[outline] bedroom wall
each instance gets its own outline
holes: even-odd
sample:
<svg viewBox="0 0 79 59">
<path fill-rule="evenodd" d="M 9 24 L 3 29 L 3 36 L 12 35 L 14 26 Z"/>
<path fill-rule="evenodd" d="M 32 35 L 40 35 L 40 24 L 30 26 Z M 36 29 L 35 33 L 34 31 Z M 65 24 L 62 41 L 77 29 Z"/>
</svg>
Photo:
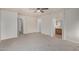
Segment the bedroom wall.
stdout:
<svg viewBox="0 0 79 59">
<path fill-rule="evenodd" d="M 42 19 L 42 23 L 41 32 L 48 35 L 53 36 L 54 31 L 55 27 L 54 28 L 55 22 L 53 21 L 54 19 L 52 15 L 46 15 L 41 17 Z"/>
<path fill-rule="evenodd" d="M 0 12 L 0 41 L 1 39 L 1 10 Z"/>
<path fill-rule="evenodd" d="M 63 26 L 64 14 L 64 8 L 61 13 L 60 11 L 57 13 L 55 13 L 44 15 L 40 17 L 42 20 L 42 31 L 41 29 L 42 33 L 49 35 L 53 37 L 55 34 L 56 22 L 56 20 L 63 21 L 61 22 L 62 24 L 61 26 L 63 30 Z"/>
<path fill-rule="evenodd" d="M 56 19 L 52 19 L 54 18 L 50 15 L 46 15 L 38 17 L 40 16 L 30 16 L 26 15 L 28 16 L 20 15 L 18 16 L 23 19 L 23 32 L 24 34 L 36 32 L 43 32 L 41 33 L 53 36 L 54 28 L 55 21 L 52 21 Z M 41 19 L 41 23 L 40 25 L 39 22 Z M 39 28 L 40 26 L 41 25 L 41 28 Z"/>
<path fill-rule="evenodd" d="M 17 13 L 8 11 L 5 11 L 1 10 L 1 40 L 4 40 L 5 39 L 17 37 Z"/>
<path fill-rule="evenodd" d="M 32 16 L 28 16 L 27 14 L 27 16 L 21 15 L 18 17 L 22 18 L 23 22 L 23 33 L 25 34 L 30 33 L 37 32 L 37 21 L 36 17 Z"/>
<path fill-rule="evenodd" d="M 24 28 L 23 27 L 24 31 L 23 29 L 24 34 L 36 32 L 40 32 L 47 35 L 53 36 L 55 34 L 55 30 L 56 20 L 57 18 L 51 14 L 47 15 L 37 16 L 31 16 L 25 15 L 27 16 L 20 15 L 19 18 L 20 16 L 23 20 L 23 24 Z M 39 24 L 39 23 L 41 19 L 41 24 Z M 57 16 L 58 16 L 58 15 L 57 14 Z M 42 28 L 39 28 L 40 27 Z"/>
<path fill-rule="evenodd" d="M 65 40 L 69 40 L 74 42 L 78 42 L 79 44 L 79 9 L 77 8 L 73 8 L 69 9 L 65 9 L 65 14 L 64 27 L 64 38 Z"/>
<path fill-rule="evenodd" d="M 25 33 L 28 33 L 37 32 L 37 19 L 35 17 L 31 16 L 26 16 L 26 20 L 23 22 L 27 22 L 25 23 L 24 23 L 26 27 L 26 29 Z"/>
</svg>

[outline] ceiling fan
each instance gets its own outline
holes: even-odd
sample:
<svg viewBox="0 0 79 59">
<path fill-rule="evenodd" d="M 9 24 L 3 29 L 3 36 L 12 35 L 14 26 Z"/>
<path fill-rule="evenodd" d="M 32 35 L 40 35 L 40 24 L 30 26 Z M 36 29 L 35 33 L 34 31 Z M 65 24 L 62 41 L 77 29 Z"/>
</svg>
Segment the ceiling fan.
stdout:
<svg viewBox="0 0 79 59">
<path fill-rule="evenodd" d="M 47 8 L 37 8 L 36 7 L 35 12 L 40 13 L 44 13 L 46 9 L 47 10 L 49 9 Z"/>
</svg>

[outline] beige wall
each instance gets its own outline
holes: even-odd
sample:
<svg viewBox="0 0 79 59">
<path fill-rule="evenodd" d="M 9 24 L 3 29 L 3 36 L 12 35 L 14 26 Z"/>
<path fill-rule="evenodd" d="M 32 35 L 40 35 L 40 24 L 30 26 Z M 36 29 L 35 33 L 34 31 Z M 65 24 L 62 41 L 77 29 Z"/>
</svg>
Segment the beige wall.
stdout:
<svg viewBox="0 0 79 59">
<path fill-rule="evenodd" d="M 0 41 L 1 39 L 1 10 L 0 12 Z"/>
<path fill-rule="evenodd" d="M 39 17 L 37 16 L 26 16 L 20 15 L 19 18 L 20 16 L 23 20 L 23 27 L 24 31 L 23 29 L 24 34 L 36 32 L 39 32 L 38 29 L 37 25 L 38 27 L 38 23 L 37 22 Z M 53 18 L 53 16 L 47 15 L 43 16 L 41 16 L 40 19 L 42 19 L 41 27 L 42 25 L 41 29 L 41 32 L 45 34 L 51 35 L 51 22 Z"/>
<path fill-rule="evenodd" d="M 20 15 L 19 18 L 20 16 L 23 20 L 23 33 L 25 34 L 30 33 L 37 32 L 37 21 L 36 17 L 32 16 L 26 16 Z"/>
<path fill-rule="evenodd" d="M 17 37 L 17 13 L 13 12 L 5 11 L 1 10 L 1 17 L 0 15 L 1 19 L 0 18 L 1 22 L 1 29 L 0 27 L 1 33 L 1 40 L 12 38 Z"/>
<path fill-rule="evenodd" d="M 49 35 L 51 35 L 51 30 L 52 30 L 52 34 L 53 34 L 53 30 L 50 28 L 53 28 L 54 30 L 54 27 L 52 25 L 53 16 L 49 15 L 46 15 L 41 17 L 42 19 L 42 31 L 41 29 L 42 33 Z M 54 26 L 54 23 L 53 24 Z M 51 27 L 51 26 L 52 26 L 53 27 Z"/>
<path fill-rule="evenodd" d="M 65 40 L 69 40 L 74 42 L 78 42 L 79 44 L 79 9 L 77 8 L 72 8 L 68 9 L 65 9 L 65 14 L 64 27 L 64 38 Z"/>
</svg>

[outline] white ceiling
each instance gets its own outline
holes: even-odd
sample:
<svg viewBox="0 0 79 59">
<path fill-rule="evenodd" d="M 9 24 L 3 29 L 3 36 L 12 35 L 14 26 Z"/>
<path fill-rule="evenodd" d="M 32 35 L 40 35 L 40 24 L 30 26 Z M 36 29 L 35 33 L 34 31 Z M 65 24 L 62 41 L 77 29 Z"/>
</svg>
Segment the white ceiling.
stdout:
<svg viewBox="0 0 79 59">
<path fill-rule="evenodd" d="M 46 11 L 44 12 L 46 13 L 37 13 L 33 12 L 35 11 L 35 8 L 2 8 L 2 10 L 6 10 L 10 11 L 17 12 L 20 14 L 27 15 L 50 15 L 48 14 L 56 15 L 63 14 L 64 10 L 64 8 L 50 8 Z"/>
</svg>

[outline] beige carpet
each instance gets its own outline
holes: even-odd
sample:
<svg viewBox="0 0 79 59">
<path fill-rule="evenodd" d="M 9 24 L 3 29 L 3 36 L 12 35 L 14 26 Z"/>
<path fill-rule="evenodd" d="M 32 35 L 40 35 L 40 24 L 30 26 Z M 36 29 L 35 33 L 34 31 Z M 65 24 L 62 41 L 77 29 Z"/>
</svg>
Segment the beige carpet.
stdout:
<svg viewBox="0 0 79 59">
<path fill-rule="evenodd" d="M 74 51 L 79 50 L 79 44 L 74 43 L 64 40 L 60 40 L 50 37 L 50 36 L 39 33 L 30 33 L 32 34 L 27 34 L 19 37 L 17 38 L 10 39 L 4 40 L 0 43 L 0 50 L 3 51 Z"/>
</svg>

